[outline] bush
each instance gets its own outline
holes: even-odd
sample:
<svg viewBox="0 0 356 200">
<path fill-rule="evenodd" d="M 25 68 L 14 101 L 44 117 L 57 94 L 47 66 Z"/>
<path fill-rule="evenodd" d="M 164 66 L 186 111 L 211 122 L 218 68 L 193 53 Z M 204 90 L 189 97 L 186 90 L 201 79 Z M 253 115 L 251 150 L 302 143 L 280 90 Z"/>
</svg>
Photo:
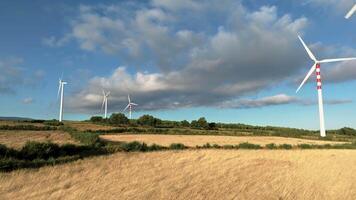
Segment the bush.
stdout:
<svg viewBox="0 0 356 200">
<path fill-rule="evenodd" d="M 198 120 L 194 120 L 191 122 L 191 126 L 192 128 L 205 129 L 209 129 L 209 125 L 205 118 L 203 117 L 199 118 Z"/>
<path fill-rule="evenodd" d="M 189 127 L 190 125 L 190 123 L 186 120 L 184 120 L 180 122 L 180 125 L 183 127 Z"/>
<path fill-rule="evenodd" d="M 172 143 L 169 147 L 169 149 L 176 150 L 182 150 L 187 148 L 184 144 L 178 143 Z"/>
<path fill-rule="evenodd" d="M 56 127 L 46 126 L 42 126 L 26 125 L 12 125 L 14 126 L 6 125 L 1 125 L 0 128 L 0 130 L 24 130 L 39 131 L 56 130 L 58 129 Z"/>
<path fill-rule="evenodd" d="M 134 142 L 124 143 L 123 143 L 120 145 L 122 150 L 128 152 L 136 152 L 140 151 L 144 152 L 148 150 L 148 147 L 146 143 L 141 143 L 137 141 L 132 141 Z"/>
<path fill-rule="evenodd" d="M 20 152 L 21 158 L 26 160 L 43 159 L 47 159 L 51 157 L 59 157 L 60 153 L 60 149 L 58 145 L 53 143 L 47 142 L 48 143 L 31 142 L 27 142 L 23 147 Z"/>
<path fill-rule="evenodd" d="M 101 143 L 99 136 L 99 133 L 87 131 L 88 132 L 81 132 L 76 130 L 76 129 L 69 127 L 63 127 L 61 130 L 68 132 L 71 136 L 73 138 L 81 143 L 85 145 L 94 145 L 98 146 L 102 145 L 102 141 Z"/>
<path fill-rule="evenodd" d="M 280 149 L 292 149 L 292 145 L 288 144 L 282 144 L 277 147 Z"/>
<path fill-rule="evenodd" d="M 266 147 L 266 148 L 271 149 L 277 149 L 277 145 L 273 143 L 269 143 L 271 144 L 267 144 Z"/>
<path fill-rule="evenodd" d="M 16 150 L 9 148 L 2 144 L 0 144 L 0 158 L 16 157 L 17 155 L 17 154 Z"/>
<path fill-rule="evenodd" d="M 153 145 L 149 146 L 149 150 L 152 151 L 157 151 L 167 149 L 165 147 L 155 144 L 151 144 Z"/>
<path fill-rule="evenodd" d="M 63 123 L 58 121 L 59 120 L 54 119 L 52 120 L 48 120 L 43 122 L 43 124 L 50 126 L 59 126 L 63 125 Z"/>
<path fill-rule="evenodd" d="M 311 149 L 314 147 L 312 145 L 308 144 L 298 144 L 297 146 L 302 149 Z"/>
<path fill-rule="evenodd" d="M 236 147 L 233 145 L 223 145 L 223 148 L 226 149 L 234 149 Z"/>
<path fill-rule="evenodd" d="M 90 119 L 90 121 L 94 123 L 103 122 L 103 117 L 99 116 L 92 116 Z"/>
<path fill-rule="evenodd" d="M 117 125 L 125 125 L 129 124 L 129 119 L 122 113 L 114 113 L 110 116 L 109 120 L 110 124 Z"/>
<path fill-rule="evenodd" d="M 137 121 L 137 124 L 142 125 L 155 127 L 161 124 L 162 122 L 161 120 L 150 115 L 145 115 L 141 116 Z"/>
<path fill-rule="evenodd" d="M 243 149 L 259 149 L 263 148 L 261 146 L 257 144 L 253 144 L 246 142 L 244 143 L 240 143 L 238 146 L 238 148 Z"/>
</svg>

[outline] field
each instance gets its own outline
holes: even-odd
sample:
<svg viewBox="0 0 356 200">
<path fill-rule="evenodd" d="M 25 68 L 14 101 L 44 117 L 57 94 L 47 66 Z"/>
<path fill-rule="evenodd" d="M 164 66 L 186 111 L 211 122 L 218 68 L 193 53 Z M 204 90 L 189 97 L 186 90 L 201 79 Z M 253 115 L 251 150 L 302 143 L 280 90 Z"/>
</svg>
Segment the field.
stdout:
<svg viewBox="0 0 356 200">
<path fill-rule="evenodd" d="M 213 144 L 224 145 L 235 145 L 240 143 L 247 142 L 255 144 L 264 145 L 272 143 L 279 144 L 289 144 L 293 145 L 304 144 L 340 144 L 341 142 L 326 141 L 318 140 L 312 140 L 293 138 L 266 136 L 215 136 L 193 135 L 154 135 L 148 134 L 140 135 L 136 134 L 130 135 L 125 134 L 123 135 L 104 135 L 100 136 L 102 139 L 110 141 L 122 141 L 126 142 L 137 141 L 144 142 L 148 144 L 153 144 L 153 143 L 165 146 L 168 146 L 173 143 L 181 143 L 185 145 L 190 147 L 194 147 L 197 145 L 203 145 L 207 143 Z"/>
<path fill-rule="evenodd" d="M 332 134 L 326 141 L 311 132 L 300 130 L 289 130 L 255 127 L 221 128 L 210 130 L 187 128 L 160 128 L 144 126 L 114 126 L 84 122 L 67 121 L 62 125 L 49 125 L 45 123 L 15 122 L 0 121 L 0 125 L 5 130 L 0 130 L 0 144 L 17 149 L 17 154 L 4 154 L 4 147 L 0 165 L 0 199 L 144 199 L 288 199 L 356 199 L 356 173 L 356 150 L 348 150 L 344 148 L 356 148 L 354 134 Z M 277 145 L 288 144 L 296 148 L 282 149 L 272 149 L 247 150 L 243 148 L 227 149 L 195 149 L 197 145 L 201 146 L 207 143 L 221 145 L 237 145 L 246 142 L 263 146 L 273 143 Z M 29 148 L 20 148 L 28 141 L 44 142 L 49 141 L 59 144 L 71 143 L 76 145 L 52 148 L 38 144 Z M 177 150 L 173 148 L 153 148 L 141 143 L 128 143 L 134 141 L 140 141 L 149 145 L 156 144 L 169 147 L 172 143 L 181 143 L 192 148 Z M 326 146 L 322 149 L 301 149 L 300 144 L 324 145 L 329 144 L 340 144 L 337 150 Z M 118 141 L 127 143 L 108 142 L 106 141 Z M 56 148 L 61 157 L 56 156 Z M 45 152 L 52 153 L 47 158 Z M 35 155 L 40 157 L 30 157 Z"/>
<path fill-rule="evenodd" d="M 88 122 L 83 122 L 69 121 L 64 124 L 67 125 L 76 129 L 80 131 L 84 131 L 89 130 L 93 131 L 100 130 L 109 130 L 117 128 L 115 127 L 102 125 L 90 123 Z"/>
<path fill-rule="evenodd" d="M 21 131 L 15 130 L 16 131 L 8 130 L 0 130 L 0 144 L 3 144 L 10 147 L 18 149 L 22 147 L 27 141 L 31 141 L 42 142 L 50 141 L 54 143 L 62 144 L 69 143 L 76 144 L 77 142 L 72 139 L 68 133 L 61 131 L 27 131 L 19 130 Z"/>
<path fill-rule="evenodd" d="M 356 173 L 356 151 L 348 150 L 295 150 L 291 151 L 277 150 L 242 150 L 238 151 L 232 150 L 199 150 L 189 151 L 170 151 L 147 153 L 119 153 L 109 156 L 98 157 L 58 166 L 42 168 L 38 170 L 22 170 L 0 175 L 0 193 L 3 199 L 332 199 L 356 199 Z"/>
</svg>

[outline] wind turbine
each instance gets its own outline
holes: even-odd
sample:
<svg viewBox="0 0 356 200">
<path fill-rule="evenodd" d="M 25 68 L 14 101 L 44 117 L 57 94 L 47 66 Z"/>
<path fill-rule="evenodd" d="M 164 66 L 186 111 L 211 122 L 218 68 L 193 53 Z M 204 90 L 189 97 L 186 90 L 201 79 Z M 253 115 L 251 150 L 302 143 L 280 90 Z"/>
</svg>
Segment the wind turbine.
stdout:
<svg viewBox="0 0 356 200">
<path fill-rule="evenodd" d="M 103 106 L 105 110 L 104 111 L 104 118 L 107 118 L 107 105 L 109 94 L 110 96 L 110 91 L 106 93 L 105 92 L 103 89 L 102 93 L 103 91 L 103 100 L 101 110 L 103 110 Z"/>
<path fill-rule="evenodd" d="M 59 118 L 59 122 L 61 122 L 63 118 L 63 105 L 64 89 L 64 85 L 68 83 L 64 81 L 61 80 L 63 79 L 59 79 L 59 85 L 57 97 L 58 98 L 60 94 L 60 105 Z"/>
<path fill-rule="evenodd" d="M 128 94 L 128 104 L 125 108 L 124 110 L 125 112 L 128 108 L 129 110 L 129 119 L 131 119 L 132 110 L 132 106 L 137 106 L 138 104 L 131 102 L 130 97 Z"/>
<path fill-rule="evenodd" d="M 314 71 L 316 71 L 317 81 L 318 103 L 319 107 L 320 127 L 320 134 L 321 138 L 326 136 L 325 130 L 324 113 L 323 107 L 322 88 L 320 65 L 322 63 L 326 63 L 342 61 L 355 60 L 356 58 L 345 58 L 329 59 L 317 60 L 316 58 L 305 43 L 304 42 L 300 36 L 298 36 L 299 39 L 303 45 L 309 56 L 314 62 L 314 63 L 310 70 L 296 91 L 296 93 L 298 92 L 311 75 Z"/>
<path fill-rule="evenodd" d="M 351 10 L 346 14 L 345 18 L 348 19 L 352 16 L 355 11 L 356 13 L 356 3 Z"/>
</svg>

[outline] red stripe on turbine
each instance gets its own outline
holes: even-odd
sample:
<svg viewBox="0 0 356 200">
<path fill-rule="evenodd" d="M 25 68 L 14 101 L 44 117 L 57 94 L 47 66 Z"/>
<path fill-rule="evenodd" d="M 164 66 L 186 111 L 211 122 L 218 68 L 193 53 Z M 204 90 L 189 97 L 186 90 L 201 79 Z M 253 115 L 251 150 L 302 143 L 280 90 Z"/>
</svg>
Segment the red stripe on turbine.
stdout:
<svg viewBox="0 0 356 200">
<path fill-rule="evenodd" d="M 319 75 L 321 75 L 320 68 L 320 64 L 316 64 L 316 68 L 318 69 L 320 69 L 316 71 L 316 75 L 320 77 L 319 79 L 317 76 L 317 90 L 321 90 L 322 88 L 321 76 Z"/>
</svg>

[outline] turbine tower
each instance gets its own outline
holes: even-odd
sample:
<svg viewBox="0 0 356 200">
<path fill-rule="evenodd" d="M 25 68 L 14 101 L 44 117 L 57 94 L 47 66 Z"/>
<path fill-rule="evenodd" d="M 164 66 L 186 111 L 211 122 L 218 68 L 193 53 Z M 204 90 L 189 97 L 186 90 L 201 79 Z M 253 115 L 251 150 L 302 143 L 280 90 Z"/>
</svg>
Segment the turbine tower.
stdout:
<svg viewBox="0 0 356 200">
<path fill-rule="evenodd" d="M 326 136 L 325 127 L 324 116 L 323 103 L 322 92 L 321 71 L 320 64 L 322 63 L 326 63 L 342 61 L 355 60 L 356 58 L 345 58 L 329 59 L 317 60 L 316 58 L 305 43 L 304 42 L 300 36 L 298 36 L 299 39 L 303 45 L 309 56 L 314 62 L 314 63 L 310 70 L 296 91 L 296 93 L 298 92 L 311 75 L 314 71 L 316 71 L 317 81 L 318 103 L 319 107 L 320 129 L 320 134 L 321 138 Z"/>
<path fill-rule="evenodd" d="M 68 83 L 61 80 L 63 79 L 59 79 L 59 85 L 57 97 L 58 98 L 60 94 L 60 103 L 59 118 L 59 122 L 62 122 L 63 116 L 63 106 L 64 90 L 64 85 Z"/>
<path fill-rule="evenodd" d="M 131 102 L 130 97 L 128 94 L 128 104 L 125 108 L 124 110 L 125 112 L 128 108 L 129 110 L 129 119 L 131 119 L 132 110 L 132 106 L 137 106 L 138 104 Z"/>
<path fill-rule="evenodd" d="M 356 4 L 354 4 L 353 8 L 346 14 L 345 18 L 348 19 L 352 16 L 355 11 L 356 13 Z"/>
<path fill-rule="evenodd" d="M 103 89 L 102 93 L 103 91 L 103 100 L 101 109 L 102 111 L 104 106 L 104 118 L 107 118 L 107 105 L 109 94 L 110 96 L 110 91 L 106 93 L 105 92 Z"/>
</svg>

